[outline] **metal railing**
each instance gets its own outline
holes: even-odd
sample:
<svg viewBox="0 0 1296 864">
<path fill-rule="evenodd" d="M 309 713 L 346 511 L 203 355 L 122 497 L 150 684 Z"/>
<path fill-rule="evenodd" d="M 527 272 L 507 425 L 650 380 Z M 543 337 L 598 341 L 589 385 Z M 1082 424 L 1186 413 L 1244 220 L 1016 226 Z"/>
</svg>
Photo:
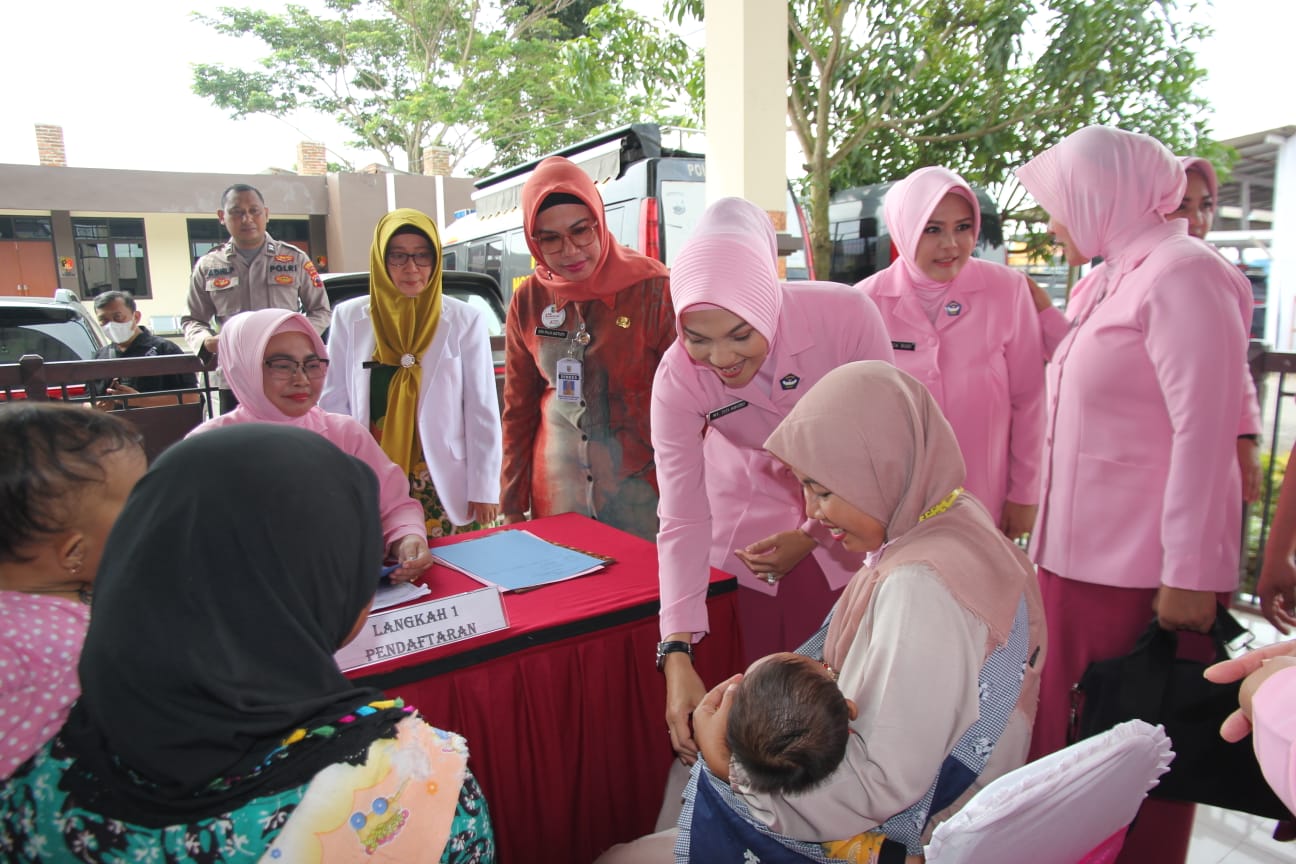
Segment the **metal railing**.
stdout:
<svg viewBox="0 0 1296 864">
<path fill-rule="evenodd" d="M 0 400 L 27 398 L 35 400 L 61 399 L 72 402 L 89 402 L 93 398 L 86 386 L 87 382 L 154 375 L 197 374 L 200 384 L 195 388 L 110 397 L 126 406 L 115 412 L 134 423 L 142 431 L 150 459 L 212 414 L 216 389 L 209 376 L 215 369 L 214 358 L 208 366 L 192 353 L 168 356 L 77 361 L 44 362 L 38 355 L 24 355 L 18 363 L 0 364 Z M 1280 486 L 1278 466 L 1284 464 L 1290 444 L 1281 433 L 1284 400 L 1296 395 L 1296 353 L 1271 351 L 1260 341 L 1252 341 L 1247 356 L 1262 407 L 1272 401 L 1272 419 L 1264 436 L 1263 452 L 1268 455 L 1260 500 L 1254 505 L 1245 505 L 1240 566 L 1240 603 L 1249 603 L 1259 571 Z M 161 395 L 174 395 L 177 404 L 131 408 L 132 402 Z M 184 395 L 196 393 L 203 397 L 198 403 L 184 403 Z"/>
<path fill-rule="evenodd" d="M 1250 602 L 1261 566 L 1281 483 L 1279 466 L 1284 465 L 1291 445 L 1290 437 L 1282 434 L 1284 400 L 1296 395 L 1290 376 L 1296 373 L 1296 353 L 1273 351 L 1260 341 L 1251 341 L 1248 354 L 1251 373 L 1258 394 L 1263 414 L 1265 405 L 1272 403 L 1271 421 L 1264 435 L 1263 452 L 1267 458 L 1262 459 L 1264 473 L 1260 500 L 1254 505 L 1248 505 L 1244 513 L 1240 575 L 1240 600 Z"/>
<path fill-rule="evenodd" d="M 105 399 L 118 406 L 111 411 L 136 426 L 144 438 L 145 450 L 150 460 L 212 415 L 216 388 L 209 375 L 215 368 L 215 360 L 209 366 L 192 354 L 131 358 L 46 362 L 38 355 L 22 355 L 17 363 L 0 364 L 0 401 L 27 399 L 34 401 L 60 400 L 75 403 L 94 403 Z M 102 397 L 102 386 L 113 379 L 185 374 L 197 375 L 199 387 Z M 157 405 L 158 397 L 174 397 L 174 403 L 166 400 Z"/>
</svg>

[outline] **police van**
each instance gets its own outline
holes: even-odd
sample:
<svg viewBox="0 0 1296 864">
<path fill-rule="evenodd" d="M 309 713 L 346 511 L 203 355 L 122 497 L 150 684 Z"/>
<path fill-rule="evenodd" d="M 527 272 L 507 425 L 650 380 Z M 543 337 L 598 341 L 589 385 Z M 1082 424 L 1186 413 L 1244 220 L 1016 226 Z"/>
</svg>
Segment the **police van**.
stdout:
<svg viewBox="0 0 1296 864">
<path fill-rule="evenodd" d="M 883 220 L 884 197 L 895 182 L 888 182 L 847 189 L 832 195 L 829 205 L 829 225 L 832 242 L 832 253 L 828 280 L 853 284 L 887 267 L 899 257 Z M 973 187 L 979 203 L 981 216 L 980 232 L 972 255 L 1001 264 L 1007 262 L 1002 225 L 995 201 L 983 190 Z"/>
<path fill-rule="evenodd" d="M 552 153 L 572 160 L 591 176 L 603 199 L 607 229 L 619 243 L 670 265 L 705 209 L 706 156 L 696 151 L 662 146 L 662 129 L 655 124 L 632 124 Z M 489 274 L 499 284 L 506 306 L 515 288 L 534 270 L 535 263 L 527 246 L 522 224 L 521 189 L 543 157 L 476 182 L 473 196 L 475 211 L 454 221 L 443 232 L 444 268 Z M 806 233 L 803 213 L 789 190 L 787 198 L 788 230 L 778 236 L 789 279 L 812 279 L 803 239 Z"/>
</svg>

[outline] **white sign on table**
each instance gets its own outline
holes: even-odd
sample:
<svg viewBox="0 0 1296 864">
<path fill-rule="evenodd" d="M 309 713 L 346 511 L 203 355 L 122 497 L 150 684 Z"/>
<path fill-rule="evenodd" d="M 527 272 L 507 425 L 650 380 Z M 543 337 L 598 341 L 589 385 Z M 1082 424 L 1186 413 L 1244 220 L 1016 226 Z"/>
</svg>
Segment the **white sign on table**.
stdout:
<svg viewBox="0 0 1296 864">
<path fill-rule="evenodd" d="M 500 590 L 496 587 L 485 588 L 417 604 L 375 613 L 368 617 L 358 637 L 334 655 L 341 670 L 348 671 L 416 652 L 443 646 L 507 628 L 508 624 Z"/>
</svg>

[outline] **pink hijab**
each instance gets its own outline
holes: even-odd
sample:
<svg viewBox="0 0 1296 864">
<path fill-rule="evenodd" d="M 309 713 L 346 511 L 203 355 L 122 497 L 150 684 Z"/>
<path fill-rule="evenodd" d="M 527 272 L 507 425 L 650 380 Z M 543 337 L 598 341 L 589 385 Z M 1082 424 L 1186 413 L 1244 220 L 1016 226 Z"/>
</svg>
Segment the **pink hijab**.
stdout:
<svg viewBox="0 0 1296 864">
<path fill-rule="evenodd" d="M 271 338 L 281 332 L 302 332 L 311 340 L 314 352 L 321 359 L 327 359 L 327 349 L 319 335 L 306 317 L 299 313 L 280 309 L 264 309 L 240 314 L 224 322 L 218 337 L 218 355 L 220 368 L 239 402 L 235 410 L 224 416 L 228 422 L 255 422 L 285 424 L 302 427 L 328 437 L 324 411 L 316 405 L 302 417 L 289 417 L 277 409 L 265 394 L 263 374 L 266 347 Z"/>
<path fill-rule="evenodd" d="M 900 565 L 918 562 L 932 567 L 956 599 L 989 627 L 987 650 L 1006 641 L 1021 597 L 1034 582 L 1034 569 L 1023 553 L 1002 535 L 984 507 L 965 491 L 941 507 L 964 480 L 964 464 L 954 432 L 925 386 L 899 369 L 880 361 L 858 361 L 836 368 L 812 387 L 773 432 L 764 445 L 773 455 L 839 496 L 844 501 L 886 525 L 886 545 L 873 567 L 865 567 L 853 577 L 836 605 L 827 636 L 824 659 L 838 670 L 869 607 L 872 592 Z"/>
<path fill-rule="evenodd" d="M 934 166 L 919 169 L 894 185 L 887 193 L 884 203 L 884 219 L 900 257 L 900 267 L 893 266 L 887 269 L 897 271 L 894 275 L 907 277 L 910 286 L 932 289 L 948 287 L 958 279 L 947 282 L 936 281 L 924 274 L 916 261 L 917 247 L 931 214 L 947 194 L 954 193 L 968 202 L 972 210 L 974 235 L 979 236 L 981 220 L 978 201 L 971 187 L 962 177 L 946 168 Z"/>
<path fill-rule="evenodd" d="M 1183 165 L 1167 148 L 1151 137 L 1105 126 L 1090 126 L 1073 133 L 1016 170 L 1018 179 L 1039 204 L 1067 229 L 1078 251 L 1086 256 L 1110 258 L 1118 255 L 1125 244 L 1164 220 L 1164 216 L 1180 207 L 1187 183 Z"/>
<path fill-rule="evenodd" d="M 1215 200 L 1218 196 L 1218 179 L 1216 171 L 1212 163 L 1203 157 L 1193 156 L 1178 157 L 1180 162 L 1186 171 L 1196 171 L 1204 178 L 1211 198 Z"/>
<path fill-rule="evenodd" d="M 749 324 L 773 346 L 782 305 L 783 293 L 777 270 L 777 241 L 774 227 L 767 213 L 745 199 L 730 197 L 715 201 L 701 216 L 691 236 L 678 253 L 671 269 L 671 290 L 679 337 L 683 338 L 680 316 L 691 307 L 718 307 L 731 312 Z"/>
</svg>

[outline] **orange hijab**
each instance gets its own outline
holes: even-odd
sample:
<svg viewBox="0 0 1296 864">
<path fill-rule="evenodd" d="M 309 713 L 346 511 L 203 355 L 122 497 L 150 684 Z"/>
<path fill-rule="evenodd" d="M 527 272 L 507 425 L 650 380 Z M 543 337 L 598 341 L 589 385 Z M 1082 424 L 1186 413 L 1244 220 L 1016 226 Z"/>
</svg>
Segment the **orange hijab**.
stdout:
<svg viewBox="0 0 1296 864">
<path fill-rule="evenodd" d="M 536 264 L 534 275 L 537 281 L 555 294 L 559 307 L 565 301 L 603 300 L 610 305 L 612 296 L 645 279 L 667 277 L 668 271 L 664 264 L 618 244 L 607 228 L 602 199 L 590 177 L 578 165 L 563 157 L 554 156 L 542 161 L 523 187 L 521 195 L 526 241 Z M 535 221 L 544 200 L 556 192 L 580 198 L 598 221 L 598 232 L 601 248 L 601 255 L 589 279 L 577 282 L 570 281 L 549 270 L 533 237 Z"/>
</svg>

